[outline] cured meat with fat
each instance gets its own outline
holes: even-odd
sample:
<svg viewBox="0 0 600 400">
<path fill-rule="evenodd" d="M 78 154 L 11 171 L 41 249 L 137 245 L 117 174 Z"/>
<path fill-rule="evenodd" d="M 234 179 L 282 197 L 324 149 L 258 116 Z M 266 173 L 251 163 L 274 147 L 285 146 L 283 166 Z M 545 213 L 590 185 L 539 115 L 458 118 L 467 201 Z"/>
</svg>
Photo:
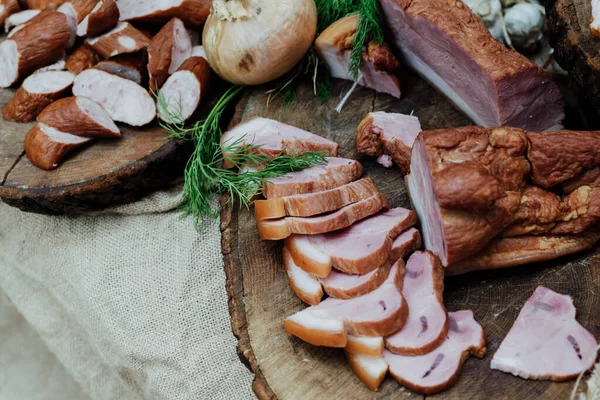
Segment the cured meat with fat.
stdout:
<svg viewBox="0 0 600 400">
<path fill-rule="evenodd" d="M 76 29 L 77 36 L 84 37 L 95 37 L 115 27 L 119 20 L 119 10 L 115 0 L 99 0 L 90 11 L 82 20 L 78 20 L 77 31 Z"/>
<path fill-rule="evenodd" d="M 149 58 L 148 69 L 150 80 L 150 89 L 153 91 L 160 89 L 169 76 L 177 71 L 184 61 L 188 59 L 191 55 L 192 46 L 190 37 L 182 21 L 177 18 L 172 18 L 152 39 L 148 48 L 148 56 Z"/>
<path fill-rule="evenodd" d="M 100 54 L 93 49 L 90 45 L 84 42 L 68 57 L 65 67 L 68 70 L 72 73 L 76 75 L 84 70 L 89 69 L 93 67 L 100 62 L 103 58 Z"/>
<path fill-rule="evenodd" d="M 377 391 L 388 371 L 388 364 L 382 356 L 371 356 L 346 352 L 346 357 L 353 372 L 370 390 Z"/>
<path fill-rule="evenodd" d="M 33 18 L 9 38 L 0 43 L 0 87 L 8 87 L 25 78 L 37 69 L 51 64 L 61 59 L 69 41 L 69 31 L 67 17 L 62 13 L 55 11 L 46 11 Z"/>
<path fill-rule="evenodd" d="M 119 22 L 113 29 L 97 37 L 87 39 L 86 42 L 104 58 L 109 58 L 121 54 L 132 53 L 137 52 L 148 47 L 150 43 L 150 39 L 143 33 L 127 22 Z"/>
<path fill-rule="evenodd" d="M 285 244 L 298 266 L 316 276 L 327 277 L 331 270 L 332 266 L 341 271 L 352 274 L 367 274 L 383 264 L 389 259 L 394 239 L 407 229 L 416 223 L 416 214 L 412 211 L 402 208 L 395 208 L 380 213 L 357 223 L 346 229 L 336 232 L 320 235 L 294 235 L 286 239 Z"/>
<path fill-rule="evenodd" d="M 186 60 L 175 73 L 169 77 L 159 92 L 158 113 L 159 117 L 165 122 L 178 123 L 182 122 L 190 118 L 198 108 L 208 89 L 211 73 L 211 69 L 207 61 L 201 57 L 191 57 Z"/>
<path fill-rule="evenodd" d="M 224 133 L 221 139 L 221 147 L 224 153 L 226 167 L 233 167 L 232 161 L 227 159 L 228 154 L 227 147 L 232 146 L 238 147 L 239 146 L 251 145 L 262 146 L 255 151 L 273 158 L 282 153 L 290 154 L 290 153 L 314 151 L 325 151 L 330 156 L 337 156 L 339 148 L 337 143 L 301 129 L 270 119 L 260 117 L 256 117 L 242 122 L 231 129 Z"/>
<path fill-rule="evenodd" d="M 2 111 L 3 119 L 21 122 L 28 122 L 33 121 L 44 108 L 54 101 L 68 94 L 74 81 L 74 75 L 67 71 L 47 71 L 33 74 L 26 79 L 10 101 Z"/>
<path fill-rule="evenodd" d="M 94 68 L 99 69 L 132 81 L 142 86 L 147 82 L 147 52 L 143 51 L 128 54 L 124 54 L 110 58 L 109 60 L 102 61 L 95 65 Z"/>
<path fill-rule="evenodd" d="M 7 19 L 11 16 L 17 13 L 21 10 L 18 0 L 4 0 L 0 5 L 0 25 L 6 24 Z"/>
<path fill-rule="evenodd" d="M 312 306 L 289 317 L 283 322 L 286 333 L 291 334 L 311 344 L 318 346 L 343 347 L 347 346 L 347 335 L 360 336 L 385 336 L 397 331 L 403 326 L 408 314 L 408 309 L 401 293 L 404 270 L 404 263 L 400 260 L 393 267 L 387 280 L 378 289 L 363 296 L 348 300 L 329 298 L 323 301 L 318 305 Z"/>
<path fill-rule="evenodd" d="M 495 369 L 528 379 L 547 379 L 555 381 L 562 381 L 575 378 L 581 373 L 592 368 L 595 364 L 597 343 L 593 335 L 576 321 L 576 310 L 570 296 L 558 294 L 547 288 L 540 286 L 529 299 L 519 314 L 513 326 L 492 359 L 491 368 Z"/>
<path fill-rule="evenodd" d="M 78 136 L 59 131 L 43 124 L 38 123 L 27 133 L 24 143 L 26 154 L 33 164 L 40 168 L 48 170 L 56 168 L 66 155 L 73 150 L 82 146 L 93 139 Z"/>
<path fill-rule="evenodd" d="M 117 137 L 121 136 L 119 129 L 114 123 L 106 111 L 97 102 L 85 97 L 76 97 L 72 96 L 64 99 L 58 100 L 47 106 L 39 115 L 37 119 L 41 123 L 47 126 L 75 135 L 85 137 L 106 138 Z"/>
<path fill-rule="evenodd" d="M 440 346 L 444 341 L 448 333 L 448 318 L 443 302 L 444 278 L 444 271 L 438 258 L 428 251 L 422 252 L 418 251 L 412 254 L 406 263 L 403 287 L 403 295 L 408 305 L 409 311 L 409 316 L 403 328 L 385 339 L 385 347 L 393 353 L 404 355 L 421 355 L 429 353 Z"/>
<path fill-rule="evenodd" d="M 319 304 L 323 295 L 321 284 L 317 279 L 297 266 L 294 262 L 288 250 L 284 246 L 283 251 L 283 260 L 290 285 L 295 294 L 303 301 L 311 305 L 315 305 Z"/>
<path fill-rule="evenodd" d="M 315 48 L 319 57 L 325 64 L 333 77 L 336 78 L 354 81 L 354 77 L 349 72 L 352 49 L 359 18 L 358 14 L 353 14 L 337 21 L 323 31 L 317 38 L 315 42 Z M 359 70 L 358 84 L 375 90 L 382 93 L 386 93 L 399 98 L 401 93 L 399 79 L 394 75 L 401 65 L 385 43 L 379 44 L 370 40 L 365 46 L 362 55 L 362 61 Z"/>
<path fill-rule="evenodd" d="M 380 357 L 384 348 L 384 341 L 382 337 L 357 336 L 347 335 L 347 343 L 344 349 L 346 353 L 357 354 L 376 357 L 378 356 Z"/>
<path fill-rule="evenodd" d="M 383 357 L 389 366 L 389 372 L 401 384 L 416 392 L 426 394 L 433 394 L 449 388 L 456 382 L 463 364 L 470 354 L 482 359 L 486 352 L 485 335 L 481 326 L 475 321 L 472 311 L 468 310 L 448 313 L 449 328 L 447 338 L 438 348 L 431 352 L 420 356 L 406 356 L 394 354 L 387 350 L 383 350 Z"/>
<path fill-rule="evenodd" d="M 377 160 L 382 163 L 382 157 L 390 157 L 401 169 L 404 174 L 409 173 L 412 146 L 416 138 L 422 130 L 418 118 L 414 116 L 397 113 L 373 112 L 367 115 L 361 122 L 357 130 L 356 143 L 356 148 L 358 152 L 372 156 L 381 157 Z M 391 167 L 391 163 L 383 162 L 384 166 Z"/>
<path fill-rule="evenodd" d="M 445 95 L 463 112 L 477 124 L 489 127 L 510 126 L 537 131 L 551 130 L 560 125 L 564 117 L 564 101 L 560 89 L 549 76 L 524 56 L 507 48 L 493 38 L 480 19 L 461 1 L 431 0 L 379 0 L 380 5 L 397 47 L 406 63 Z"/>
<path fill-rule="evenodd" d="M 174 17 L 182 19 L 188 27 L 200 27 L 205 21 L 209 14 L 212 2 L 209 0 L 169 0 L 158 2 L 153 1 L 143 2 L 136 0 L 119 0 L 117 4 L 120 10 L 121 20 L 136 23 L 154 23 L 156 24 L 165 23 Z"/>
<path fill-rule="evenodd" d="M 17 12 L 7 17 L 4 21 L 4 29 L 7 34 L 12 28 L 23 24 L 29 21 L 40 13 L 40 10 L 22 10 L 24 11 Z M 6 6 L 0 5 L 1 8 Z M 0 24 L 2 20 L 0 16 Z"/>
<path fill-rule="evenodd" d="M 321 285 L 328 295 L 334 298 L 341 299 L 349 299 L 361 296 L 373 291 L 383 284 L 390 274 L 392 264 L 388 262 L 364 275 L 352 275 L 332 269 L 328 276 L 320 279 Z"/>
<path fill-rule="evenodd" d="M 73 87 L 73 95 L 87 97 L 99 103 L 109 115 L 113 121 L 123 122 L 133 126 L 142 126 L 150 122 L 155 118 L 156 112 L 156 107 L 153 99 L 147 91 L 142 87 L 131 81 L 103 71 L 95 69 L 89 69 L 82 72 L 76 77 Z"/>
<path fill-rule="evenodd" d="M 256 200 L 254 203 L 254 208 L 256 220 L 260 221 L 288 216 L 308 217 L 337 210 L 345 206 L 365 199 L 379 192 L 376 186 L 370 178 L 365 178 L 331 189 L 320 192 L 310 193 L 264 200 Z"/>
<path fill-rule="evenodd" d="M 262 221 L 258 223 L 258 229 L 260 237 L 264 240 L 278 240 L 287 238 L 292 234 L 300 234 L 315 235 L 339 230 L 347 227 L 358 221 L 376 213 L 383 209 L 388 208 L 388 200 L 383 194 L 379 193 L 356 203 L 351 204 L 336 211 L 317 216 L 309 217 L 286 217 L 278 219 Z"/>
<path fill-rule="evenodd" d="M 405 257 L 421 247 L 422 245 L 421 236 L 419 231 L 415 228 L 411 228 L 401 233 L 401 234 L 396 237 L 392 243 L 392 248 L 389 255 L 388 260 L 394 262 L 399 259 L 404 259 Z"/>
<path fill-rule="evenodd" d="M 327 190 L 344 185 L 357 179 L 362 175 L 363 169 L 361 164 L 355 160 L 335 157 L 325 157 L 326 164 L 322 165 L 318 165 L 297 171 L 288 173 L 278 178 L 274 178 L 264 183 L 263 194 L 267 199 L 292 196 L 301 194 L 318 192 Z"/>
</svg>

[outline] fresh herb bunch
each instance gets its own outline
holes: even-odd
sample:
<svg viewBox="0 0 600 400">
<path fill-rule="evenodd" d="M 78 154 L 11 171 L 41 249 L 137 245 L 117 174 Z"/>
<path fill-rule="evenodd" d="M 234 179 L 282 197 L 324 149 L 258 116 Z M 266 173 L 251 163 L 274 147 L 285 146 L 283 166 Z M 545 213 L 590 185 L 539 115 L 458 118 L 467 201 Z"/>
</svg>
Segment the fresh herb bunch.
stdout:
<svg viewBox="0 0 600 400">
<path fill-rule="evenodd" d="M 183 207 L 184 217 L 190 216 L 194 217 L 194 223 L 197 227 L 201 217 L 207 214 L 217 218 L 219 211 L 211 208 L 208 195 L 213 192 L 230 194 L 230 201 L 238 200 L 242 205 L 249 206 L 254 196 L 262 189 L 265 182 L 289 172 L 325 163 L 326 154 L 322 152 L 310 152 L 298 154 L 281 154 L 273 159 L 257 152 L 260 146 L 242 144 L 243 138 L 222 148 L 220 142 L 222 134 L 221 125 L 221 118 L 228 105 L 240 94 L 243 88 L 239 86 L 233 86 L 225 92 L 206 118 L 190 127 L 186 128 L 181 113 L 177 111 L 177 105 L 170 107 L 162 96 L 158 96 L 159 106 L 167 116 L 168 123 L 161 123 L 162 127 L 167 131 L 172 138 L 194 141 L 195 149 L 187 163 L 184 174 Z M 234 169 L 223 169 L 222 164 L 225 160 L 235 166 L 239 172 Z"/>
<path fill-rule="evenodd" d="M 382 15 L 378 4 L 378 0 L 361 0 L 359 8 L 359 19 L 356 33 L 353 41 L 353 45 L 349 70 L 355 80 L 358 79 L 363 48 L 367 40 L 371 40 L 380 45 L 383 41 L 384 37 L 382 26 Z"/>
</svg>

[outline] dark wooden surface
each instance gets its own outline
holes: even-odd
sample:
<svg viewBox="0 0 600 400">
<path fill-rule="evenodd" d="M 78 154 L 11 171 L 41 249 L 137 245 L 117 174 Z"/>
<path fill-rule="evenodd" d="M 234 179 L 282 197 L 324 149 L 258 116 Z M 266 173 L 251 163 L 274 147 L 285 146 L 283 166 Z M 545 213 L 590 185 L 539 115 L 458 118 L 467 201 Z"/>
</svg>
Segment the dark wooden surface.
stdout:
<svg viewBox="0 0 600 400">
<path fill-rule="evenodd" d="M 221 218 L 222 241 L 233 330 L 239 341 L 238 349 L 240 357 L 256 375 L 253 388 L 260 399 L 400 399 L 425 398 L 404 388 L 388 376 L 377 393 L 371 392 L 353 375 L 344 358 L 343 350 L 314 347 L 284 333 L 282 320 L 305 306 L 290 289 L 281 258 L 282 243 L 259 240 L 252 209 L 232 207 L 223 196 L 222 201 L 224 208 Z M 488 335 L 488 355 L 482 360 L 471 358 L 466 362 L 457 385 L 448 391 L 429 397 L 450 399 L 567 399 L 574 384 L 528 381 L 489 369 L 491 357 L 510 328 L 520 309 L 538 285 L 544 285 L 559 292 L 572 295 L 579 312 L 579 321 L 596 336 L 600 337 L 600 252 L 596 251 L 540 265 L 532 265 L 508 270 L 477 273 L 447 279 L 444 297 L 448 310 L 472 309 Z M 392 206 L 410 206 L 401 174 L 397 168 L 384 169 L 372 160 L 356 153 L 354 147 L 355 130 L 362 117 L 373 109 L 409 113 L 413 111 L 420 119 L 424 129 L 430 129 L 466 125 L 469 121 L 448 104 L 446 100 L 417 77 L 407 76 L 404 80 L 402 101 L 362 89 L 354 93 L 341 114 L 334 112 L 335 105 L 350 84 L 337 81 L 331 100 L 325 106 L 313 97 L 308 86 L 300 88 L 296 104 L 284 109 L 277 101 L 266 108 L 264 89 L 249 90 L 238 105 L 232 124 L 255 115 L 272 118 L 300 127 L 334 140 L 341 144 L 341 156 L 360 159 L 365 168 L 365 175 L 371 177 L 389 198 Z"/>
</svg>

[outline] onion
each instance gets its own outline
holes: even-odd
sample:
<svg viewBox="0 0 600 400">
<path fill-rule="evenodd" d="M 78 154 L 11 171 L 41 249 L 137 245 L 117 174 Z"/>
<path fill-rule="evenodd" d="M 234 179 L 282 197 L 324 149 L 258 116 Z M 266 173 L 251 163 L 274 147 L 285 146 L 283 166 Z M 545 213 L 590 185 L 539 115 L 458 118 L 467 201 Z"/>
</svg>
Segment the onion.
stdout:
<svg viewBox="0 0 600 400">
<path fill-rule="evenodd" d="M 301 60 L 312 44 L 316 33 L 317 17 L 316 7 L 313 0 L 213 0 L 212 9 L 203 29 L 203 44 L 209 64 L 216 73 L 229 82 L 241 85 L 256 85 L 276 79 L 288 72 Z"/>
</svg>

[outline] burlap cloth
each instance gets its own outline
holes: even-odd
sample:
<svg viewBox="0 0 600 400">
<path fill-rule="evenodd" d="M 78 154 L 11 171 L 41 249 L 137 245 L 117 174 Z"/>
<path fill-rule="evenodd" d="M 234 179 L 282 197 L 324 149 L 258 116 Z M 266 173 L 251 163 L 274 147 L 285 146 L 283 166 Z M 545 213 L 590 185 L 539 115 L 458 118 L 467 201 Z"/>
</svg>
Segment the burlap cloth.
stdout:
<svg viewBox="0 0 600 400">
<path fill-rule="evenodd" d="M 0 203 L 0 289 L 10 300 L 3 299 L 11 313 L 0 313 L 0 363 L 0 399 L 11 399 L 3 394 L 4 382 L 10 374 L 22 374 L 23 379 L 65 381 L 59 396 L 52 395 L 52 384 L 45 398 L 24 393 L 13 398 L 77 399 L 89 397 L 95 399 L 252 399 L 250 373 L 237 357 L 228 313 L 218 219 L 205 218 L 197 232 L 190 220 L 181 220 L 179 210 L 181 186 L 154 194 L 136 203 L 81 217 L 53 217 L 24 213 Z M 7 340 L 2 314 L 20 317 L 19 312 L 31 327 L 26 329 L 50 361 L 38 357 L 39 369 L 28 368 L 27 352 L 14 347 L 30 347 L 16 338 Z M 80 387 L 66 379 L 58 378 L 66 372 Z"/>
</svg>

